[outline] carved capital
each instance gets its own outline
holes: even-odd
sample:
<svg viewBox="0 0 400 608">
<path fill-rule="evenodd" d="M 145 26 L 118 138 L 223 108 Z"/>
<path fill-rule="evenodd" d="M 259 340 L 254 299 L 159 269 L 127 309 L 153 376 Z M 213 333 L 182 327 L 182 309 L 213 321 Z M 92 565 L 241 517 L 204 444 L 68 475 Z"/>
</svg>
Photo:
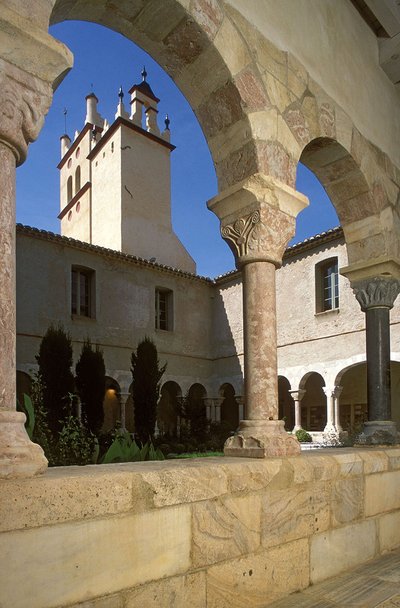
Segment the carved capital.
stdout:
<svg viewBox="0 0 400 608">
<path fill-rule="evenodd" d="M 221 235 L 229 244 L 233 250 L 236 257 L 241 257 L 247 255 L 249 247 L 249 240 L 256 224 L 260 223 L 260 212 L 257 210 L 248 215 L 237 219 L 233 224 L 227 225 L 221 227 Z"/>
<path fill-rule="evenodd" d="M 11 148 L 16 158 L 17 164 L 21 164 L 26 158 L 28 145 L 36 139 L 41 129 L 52 99 L 52 87 L 34 76 L 27 74 L 15 66 L 0 59 L 0 142 Z"/>
<path fill-rule="evenodd" d="M 376 278 L 359 281 L 352 284 L 353 291 L 357 300 L 359 303 L 363 312 L 371 308 L 382 307 L 392 308 L 397 297 L 400 292 L 400 280 L 396 279 L 388 279 L 377 277 Z"/>
<path fill-rule="evenodd" d="M 298 389 L 296 390 L 290 390 L 289 392 L 292 397 L 294 401 L 296 401 L 300 402 L 303 398 L 306 393 L 306 390 L 304 389 Z"/>
<path fill-rule="evenodd" d="M 208 206 L 220 219 L 222 237 L 227 241 L 235 256 L 239 266 L 252 261 L 269 261 L 277 266 L 281 264 L 283 254 L 288 242 L 295 232 L 295 219 L 299 211 L 307 205 L 307 198 L 286 185 L 269 176 L 261 174 L 256 174 L 235 185 L 208 202 Z"/>
</svg>

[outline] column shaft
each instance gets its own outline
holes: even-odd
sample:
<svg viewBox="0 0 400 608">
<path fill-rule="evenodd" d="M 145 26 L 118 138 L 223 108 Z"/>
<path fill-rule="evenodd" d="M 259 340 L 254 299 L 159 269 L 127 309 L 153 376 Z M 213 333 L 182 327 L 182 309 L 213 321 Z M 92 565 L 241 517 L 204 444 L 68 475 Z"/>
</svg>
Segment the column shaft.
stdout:
<svg viewBox="0 0 400 608">
<path fill-rule="evenodd" d="M 386 421 L 391 420 L 391 397 L 390 374 L 390 323 L 389 316 L 390 312 L 388 307 L 374 307 L 366 310 L 366 338 L 367 372 L 368 419 L 377 421 L 384 420 Z"/>
<path fill-rule="evenodd" d="M 276 315 L 275 274 L 275 267 L 272 263 L 257 261 L 244 265 L 243 270 L 243 322 L 245 359 L 244 363 L 245 387 L 246 419 L 251 420 L 265 420 L 278 418 L 278 393 Z"/>
<path fill-rule="evenodd" d="M 16 358 L 15 283 L 15 174 L 16 166 L 15 157 L 10 148 L 0 142 L 0 321 L 0 410 L 16 410 Z"/>
</svg>

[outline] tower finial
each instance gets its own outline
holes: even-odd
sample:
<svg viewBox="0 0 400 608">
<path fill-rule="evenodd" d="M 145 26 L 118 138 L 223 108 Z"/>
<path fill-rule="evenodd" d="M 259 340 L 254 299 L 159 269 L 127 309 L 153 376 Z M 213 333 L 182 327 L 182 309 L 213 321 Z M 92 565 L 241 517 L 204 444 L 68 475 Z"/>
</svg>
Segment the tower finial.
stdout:
<svg viewBox="0 0 400 608">
<path fill-rule="evenodd" d="M 124 93 L 122 88 L 122 84 L 119 89 L 118 96 L 119 97 L 121 102 L 123 101 Z"/>
<path fill-rule="evenodd" d="M 166 130 L 171 130 L 169 129 L 170 121 L 168 114 L 167 114 L 165 118 L 165 126 Z"/>
<path fill-rule="evenodd" d="M 64 112 L 63 110 L 64 118 L 64 133 L 67 133 L 67 109 L 68 108 L 64 107 Z"/>
<path fill-rule="evenodd" d="M 143 81 L 143 82 L 147 82 L 146 81 L 147 74 L 145 66 L 143 66 L 143 69 L 141 73 Z"/>
</svg>

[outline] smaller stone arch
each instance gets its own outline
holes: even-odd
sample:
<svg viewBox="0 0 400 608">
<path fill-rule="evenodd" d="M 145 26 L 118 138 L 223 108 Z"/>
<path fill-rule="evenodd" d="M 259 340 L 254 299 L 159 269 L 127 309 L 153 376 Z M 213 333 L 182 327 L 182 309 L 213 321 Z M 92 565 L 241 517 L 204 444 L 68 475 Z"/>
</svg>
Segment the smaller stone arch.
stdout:
<svg viewBox="0 0 400 608">
<path fill-rule="evenodd" d="M 178 383 L 174 381 L 168 381 L 163 384 L 160 393 L 160 398 L 157 407 L 157 424 L 159 432 L 161 435 L 169 437 L 176 437 L 179 433 L 182 398 L 182 390 Z"/>
<path fill-rule="evenodd" d="M 219 395 L 221 400 L 220 411 L 221 422 L 225 424 L 229 427 L 229 431 L 234 431 L 238 428 L 240 420 L 239 411 L 239 405 L 236 398 L 234 387 L 229 383 L 224 383 L 219 390 Z"/>
<path fill-rule="evenodd" d="M 121 422 L 121 391 L 119 383 L 113 378 L 109 376 L 106 376 L 105 381 L 105 393 L 103 402 L 104 420 L 102 428 L 102 432 L 107 432 L 113 429 L 117 424 Z"/>
<path fill-rule="evenodd" d="M 291 389 L 291 385 L 288 379 L 284 376 L 278 375 L 278 415 L 280 420 L 284 420 L 286 430 L 291 431 L 293 428 L 295 423 L 294 418 L 294 401 L 292 396 L 290 393 Z"/>
<path fill-rule="evenodd" d="M 207 392 L 204 386 L 198 382 L 191 385 L 184 401 L 184 415 L 190 434 L 197 439 L 203 440 L 208 430 L 208 423 L 206 407 Z"/>
<path fill-rule="evenodd" d="M 326 426 L 327 420 L 327 415 L 326 396 L 324 391 L 325 381 L 321 374 L 311 370 L 304 375 L 300 382 L 300 389 L 306 390 L 301 401 L 301 427 L 308 431 L 322 432 Z"/>
</svg>

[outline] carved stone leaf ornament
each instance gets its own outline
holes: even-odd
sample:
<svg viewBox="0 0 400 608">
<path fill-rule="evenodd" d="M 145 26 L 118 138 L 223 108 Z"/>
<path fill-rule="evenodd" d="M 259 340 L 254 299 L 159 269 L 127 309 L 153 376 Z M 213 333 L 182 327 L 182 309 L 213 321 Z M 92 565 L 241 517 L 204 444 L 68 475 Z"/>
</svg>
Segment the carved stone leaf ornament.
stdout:
<svg viewBox="0 0 400 608">
<path fill-rule="evenodd" d="M 382 306 L 385 307 L 392 308 L 397 297 L 400 292 L 400 281 L 393 279 L 375 278 L 370 280 L 361 281 L 353 286 L 353 290 L 355 294 L 356 298 L 364 312 L 370 308 Z"/>
<path fill-rule="evenodd" d="M 233 224 L 224 226 L 221 229 L 221 234 L 224 239 L 231 242 L 234 246 L 237 256 L 241 257 L 247 254 L 250 236 L 256 225 L 256 224 L 260 222 L 260 214 L 258 210 L 246 216 L 235 221 Z"/>
</svg>

